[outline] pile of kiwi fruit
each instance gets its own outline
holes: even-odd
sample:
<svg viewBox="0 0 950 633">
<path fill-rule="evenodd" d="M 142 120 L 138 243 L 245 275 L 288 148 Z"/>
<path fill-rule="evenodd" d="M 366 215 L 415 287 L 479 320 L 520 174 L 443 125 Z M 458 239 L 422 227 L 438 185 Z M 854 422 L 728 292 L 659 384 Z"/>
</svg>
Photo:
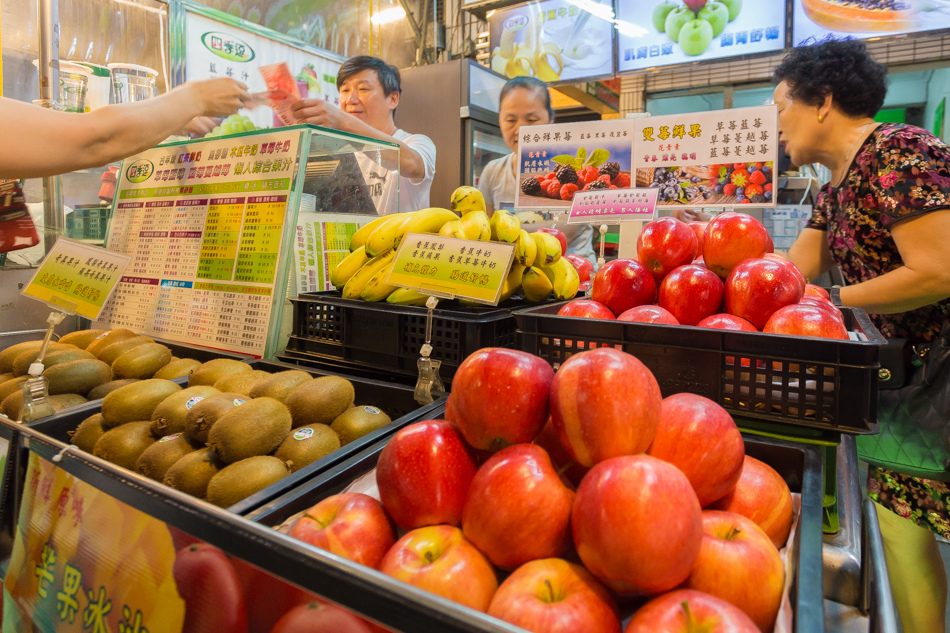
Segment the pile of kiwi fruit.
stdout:
<svg viewBox="0 0 950 633">
<path fill-rule="evenodd" d="M 101 412 L 86 419 L 71 434 L 71 443 L 108 461 L 134 471 L 180 491 L 227 508 L 361 436 L 390 423 L 390 417 L 374 406 L 356 405 L 353 383 L 339 376 L 314 377 L 305 371 L 290 370 L 273 373 L 257 370 L 242 361 L 221 358 L 200 364 L 190 372 L 187 389 L 162 378 L 146 379 L 119 387 L 104 397 Z"/>
</svg>

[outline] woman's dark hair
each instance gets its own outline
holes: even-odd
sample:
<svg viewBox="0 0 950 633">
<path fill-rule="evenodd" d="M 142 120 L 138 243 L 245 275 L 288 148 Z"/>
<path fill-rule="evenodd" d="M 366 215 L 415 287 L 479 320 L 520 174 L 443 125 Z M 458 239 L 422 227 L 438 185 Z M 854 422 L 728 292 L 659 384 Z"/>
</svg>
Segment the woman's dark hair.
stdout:
<svg viewBox="0 0 950 633">
<path fill-rule="evenodd" d="M 848 39 L 835 39 L 830 36 L 818 42 L 793 48 L 773 71 L 773 83 L 778 84 L 785 81 L 789 87 L 789 97 L 793 100 L 816 106 L 821 105 L 827 95 L 831 94 L 835 106 L 846 115 L 854 118 L 875 116 L 882 106 L 887 92 L 886 77 L 887 71 L 885 66 L 874 61 L 870 56 L 864 42 Z"/>
<path fill-rule="evenodd" d="M 509 79 L 501 89 L 499 104 L 503 101 L 513 89 L 525 89 L 530 91 L 542 99 L 544 105 L 549 115 L 549 123 L 553 123 L 555 118 L 555 113 L 551 103 L 550 93 L 546 84 L 535 77 L 520 76 Z"/>
<path fill-rule="evenodd" d="M 369 56 L 355 56 L 345 61 L 341 66 L 338 72 L 336 83 L 338 90 L 346 80 L 352 76 L 365 70 L 374 70 L 382 87 L 385 97 L 395 92 L 401 94 L 401 78 L 398 69 L 377 58 Z"/>
</svg>

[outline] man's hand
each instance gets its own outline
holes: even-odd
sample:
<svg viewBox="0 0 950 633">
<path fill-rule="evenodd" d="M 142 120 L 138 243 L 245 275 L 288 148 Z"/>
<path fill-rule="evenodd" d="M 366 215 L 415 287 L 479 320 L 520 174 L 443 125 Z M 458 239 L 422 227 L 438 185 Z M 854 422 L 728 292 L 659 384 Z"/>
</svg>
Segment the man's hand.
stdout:
<svg viewBox="0 0 950 633">
<path fill-rule="evenodd" d="M 211 132 L 215 126 L 219 124 L 220 120 L 202 116 L 193 118 L 183 129 L 182 132 L 194 138 L 201 138 Z"/>
<path fill-rule="evenodd" d="M 338 130 L 347 131 L 348 125 L 353 117 L 323 99 L 303 99 L 292 105 L 291 112 L 299 124 L 311 124 Z"/>
</svg>

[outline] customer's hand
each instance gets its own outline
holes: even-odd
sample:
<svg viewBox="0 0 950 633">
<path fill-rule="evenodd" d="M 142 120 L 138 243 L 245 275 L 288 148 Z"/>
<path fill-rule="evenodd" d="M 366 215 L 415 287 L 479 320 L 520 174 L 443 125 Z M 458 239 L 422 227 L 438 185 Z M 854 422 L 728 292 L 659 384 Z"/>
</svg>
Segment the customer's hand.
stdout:
<svg viewBox="0 0 950 633">
<path fill-rule="evenodd" d="M 193 118 L 183 129 L 182 132 L 187 135 L 193 138 L 201 138 L 211 132 L 215 126 L 219 124 L 220 118 L 211 118 L 203 116 Z"/>
<path fill-rule="evenodd" d="M 685 222 L 696 221 L 700 221 L 707 222 L 713 218 L 712 214 L 697 210 L 689 209 L 677 209 L 672 211 L 672 216 Z"/>
<path fill-rule="evenodd" d="M 250 98 L 246 85 L 233 79 L 225 77 L 186 83 L 185 87 L 192 89 L 199 101 L 201 114 L 207 117 L 224 117 L 235 113 L 246 105 Z"/>
</svg>

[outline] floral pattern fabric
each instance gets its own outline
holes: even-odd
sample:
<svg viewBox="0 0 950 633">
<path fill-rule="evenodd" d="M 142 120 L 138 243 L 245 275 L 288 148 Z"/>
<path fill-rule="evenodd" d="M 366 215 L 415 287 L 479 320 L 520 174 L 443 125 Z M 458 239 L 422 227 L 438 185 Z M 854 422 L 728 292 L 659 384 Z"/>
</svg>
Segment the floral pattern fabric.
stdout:
<svg viewBox="0 0 950 633">
<path fill-rule="evenodd" d="M 950 490 L 947 483 L 903 475 L 887 469 L 869 467 L 867 487 L 869 497 L 898 515 L 913 521 L 921 527 L 928 528 L 945 538 L 950 538 Z"/>
</svg>

